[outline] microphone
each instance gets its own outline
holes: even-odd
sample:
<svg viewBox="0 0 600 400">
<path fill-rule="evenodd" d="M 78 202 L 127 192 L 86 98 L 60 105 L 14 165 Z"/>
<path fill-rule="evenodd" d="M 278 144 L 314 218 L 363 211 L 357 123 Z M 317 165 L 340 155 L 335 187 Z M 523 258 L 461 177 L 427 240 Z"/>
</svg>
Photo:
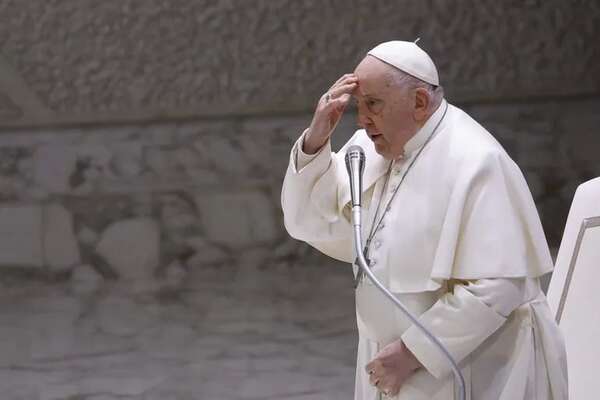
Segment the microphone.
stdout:
<svg viewBox="0 0 600 400">
<path fill-rule="evenodd" d="M 361 206 L 362 180 L 362 176 L 364 171 L 365 161 L 365 154 L 363 149 L 357 145 L 352 145 L 347 150 L 345 158 L 346 166 L 350 182 L 351 198 L 352 206 Z"/>
<path fill-rule="evenodd" d="M 352 222 L 354 227 L 360 230 L 362 218 L 361 217 L 361 209 L 362 177 L 365 165 L 365 154 L 363 148 L 357 145 L 352 145 L 347 150 L 345 158 L 346 166 L 349 177 L 350 184 L 352 211 Z"/>
<path fill-rule="evenodd" d="M 466 390 L 464 377 L 456 361 L 444 346 L 419 320 L 416 316 L 412 314 L 406 306 L 376 278 L 370 268 L 363 250 L 361 226 L 361 208 L 362 177 L 366 163 L 364 150 L 359 145 L 352 145 L 347 150 L 345 157 L 345 161 L 350 183 L 352 210 L 352 222 L 354 230 L 354 242 L 357 258 L 355 262 L 364 275 L 366 275 L 379 290 L 386 297 L 423 333 L 444 356 L 448 361 L 452 369 L 456 383 L 454 397 L 455 399 L 466 400 Z"/>
</svg>

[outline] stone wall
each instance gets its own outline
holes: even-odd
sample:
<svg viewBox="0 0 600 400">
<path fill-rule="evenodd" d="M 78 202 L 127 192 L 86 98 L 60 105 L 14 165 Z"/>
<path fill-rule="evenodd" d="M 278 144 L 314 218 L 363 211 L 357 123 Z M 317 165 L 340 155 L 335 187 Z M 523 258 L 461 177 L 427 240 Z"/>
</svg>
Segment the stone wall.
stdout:
<svg viewBox="0 0 600 400">
<path fill-rule="evenodd" d="M 283 231 L 279 209 L 279 188 L 285 169 L 290 143 L 307 122 L 305 117 L 292 118 L 257 118 L 203 122 L 152 124 L 64 130 L 22 131 L 0 135 L 2 210 L 0 214 L 4 251 L 0 251 L 0 264 L 61 271 L 82 264 L 88 265 L 106 278 L 128 277 L 143 281 L 173 270 L 223 264 L 235 264 L 240 257 L 264 258 L 269 263 L 293 257 L 299 246 L 289 241 Z"/>
<path fill-rule="evenodd" d="M 429 52 L 438 65 L 442 83 L 455 101 L 494 101 L 519 98 L 591 94 L 600 93 L 600 50 L 596 44 L 600 31 L 600 4 L 595 0 L 534 0 L 520 1 L 470 0 L 444 1 L 298 0 L 208 1 L 117 0 L 19 1 L 4 1 L 0 8 L 0 126 L 43 126 L 68 123 L 138 120 L 283 112 L 307 112 L 324 89 L 342 73 L 351 71 L 367 50 L 379 42 L 394 39 L 412 40 L 421 36 L 420 45 Z"/>
<path fill-rule="evenodd" d="M 144 283 L 171 273 L 183 275 L 188 269 L 227 264 L 237 264 L 247 258 L 264 265 L 294 262 L 308 253 L 306 246 L 290 240 L 283 228 L 279 197 L 291 145 L 310 120 L 309 114 L 283 117 L 252 117 L 189 122 L 129 125 L 49 130 L 24 130 L 0 135 L 0 191 L 2 198 L 0 217 L 0 265 L 25 267 L 31 270 L 64 272 L 82 264 L 105 278 L 131 278 Z M 493 133 L 520 165 L 531 188 L 552 246 L 558 246 L 572 194 L 579 183 L 600 174 L 600 166 L 593 143 L 597 143 L 600 98 L 582 100 L 500 104 L 468 104 L 463 107 Z M 337 148 L 354 131 L 354 115 L 347 115 L 338 129 L 334 143 Z"/>
</svg>

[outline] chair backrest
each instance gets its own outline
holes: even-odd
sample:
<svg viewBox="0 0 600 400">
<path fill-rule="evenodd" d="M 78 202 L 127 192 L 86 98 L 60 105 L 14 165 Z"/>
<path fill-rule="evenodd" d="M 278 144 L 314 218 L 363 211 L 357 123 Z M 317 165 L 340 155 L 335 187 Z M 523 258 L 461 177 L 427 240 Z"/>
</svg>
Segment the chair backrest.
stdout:
<svg viewBox="0 0 600 400">
<path fill-rule="evenodd" d="M 557 257 L 555 268 L 549 286 L 547 298 L 565 338 L 569 373 L 569 398 L 577 400 L 596 399 L 600 390 L 600 378 L 597 367 L 600 356 L 600 178 L 596 178 L 579 186 L 574 197 Z"/>
</svg>

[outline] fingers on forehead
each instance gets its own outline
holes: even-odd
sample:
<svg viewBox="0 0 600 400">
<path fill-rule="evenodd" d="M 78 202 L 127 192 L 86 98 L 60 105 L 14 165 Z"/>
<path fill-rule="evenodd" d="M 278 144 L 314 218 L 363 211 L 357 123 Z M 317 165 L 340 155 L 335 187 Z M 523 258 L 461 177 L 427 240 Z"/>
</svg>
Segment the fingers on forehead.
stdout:
<svg viewBox="0 0 600 400">
<path fill-rule="evenodd" d="M 332 89 L 331 90 L 330 92 L 334 95 L 340 95 L 338 94 L 348 93 L 348 94 L 354 91 L 355 83 L 348 83 L 336 87 Z"/>
</svg>

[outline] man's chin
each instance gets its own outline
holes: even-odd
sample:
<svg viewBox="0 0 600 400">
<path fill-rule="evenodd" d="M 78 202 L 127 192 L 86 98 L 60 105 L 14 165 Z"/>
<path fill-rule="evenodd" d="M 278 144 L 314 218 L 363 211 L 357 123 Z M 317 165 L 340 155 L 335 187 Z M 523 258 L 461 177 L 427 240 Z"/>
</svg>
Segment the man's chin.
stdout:
<svg viewBox="0 0 600 400">
<path fill-rule="evenodd" d="M 380 155 L 385 158 L 388 158 L 389 155 L 387 151 L 386 147 L 376 143 L 374 143 L 375 151 Z"/>
</svg>

